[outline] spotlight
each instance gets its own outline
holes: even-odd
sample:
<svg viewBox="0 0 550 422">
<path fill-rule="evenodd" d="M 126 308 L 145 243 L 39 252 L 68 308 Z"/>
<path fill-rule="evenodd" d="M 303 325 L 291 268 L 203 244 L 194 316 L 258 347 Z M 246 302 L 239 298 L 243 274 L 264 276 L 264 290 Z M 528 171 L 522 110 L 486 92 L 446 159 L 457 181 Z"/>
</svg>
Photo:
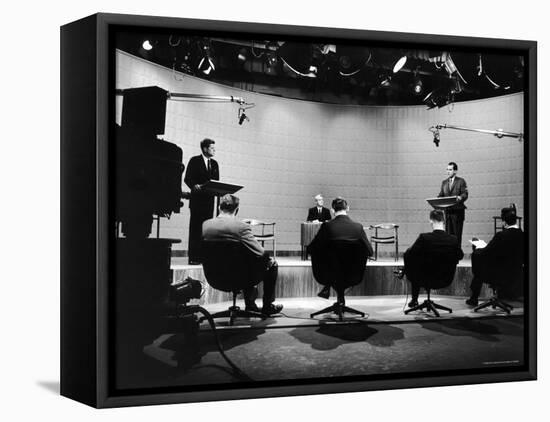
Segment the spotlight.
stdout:
<svg viewBox="0 0 550 422">
<path fill-rule="evenodd" d="M 278 59 L 276 53 L 272 52 L 267 52 L 266 57 L 266 62 L 269 67 L 273 67 L 277 65 L 278 61 Z"/>
<path fill-rule="evenodd" d="M 246 61 L 248 56 L 246 48 L 245 49 L 244 47 L 239 50 L 237 57 L 239 61 L 244 62 Z"/>
<path fill-rule="evenodd" d="M 207 46 L 203 46 L 204 54 L 199 63 L 197 67 L 198 70 L 202 71 L 205 75 L 210 75 L 211 71 L 215 70 L 215 66 L 211 56 L 210 48 Z"/>
<path fill-rule="evenodd" d="M 153 46 L 149 40 L 144 40 L 142 44 L 142 48 L 147 51 L 148 51 L 152 50 Z"/>
<path fill-rule="evenodd" d="M 420 95 L 423 93 L 424 89 L 422 79 L 418 76 L 417 75 L 414 79 L 413 86 L 413 93 L 416 95 Z"/>
<path fill-rule="evenodd" d="M 318 67 L 313 65 L 312 64 L 309 68 L 309 74 L 307 74 L 307 76 L 313 78 L 317 77 Z"/>
<path fill-rule="evenodd" d="M 352 61 L 350 57 L 346 55 L 343 55 L 339 57 L 339 62 L 340 68 L 344 71 L 346 71 L 350 69 L 352 64 Z"/>
<path fill-rule="evenodd" d="M 397 73 L 398 72 L 402 69 L 405 64 L 407 60 L 407 56 L 402 56 L 402 57 L 398 59 L 393 68 L 393 73 Z"/>
</svg>

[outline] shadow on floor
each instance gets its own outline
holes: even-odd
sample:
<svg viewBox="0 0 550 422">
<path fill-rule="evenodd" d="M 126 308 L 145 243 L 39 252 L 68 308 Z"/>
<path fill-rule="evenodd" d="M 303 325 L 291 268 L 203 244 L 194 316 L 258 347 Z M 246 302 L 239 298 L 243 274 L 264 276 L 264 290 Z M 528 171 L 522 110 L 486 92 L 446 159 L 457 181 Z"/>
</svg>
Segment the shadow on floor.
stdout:
<svg viewBox="0 0 550 422">
<path fill-rule="evenodd" d="M 60 393 L 60 382 L 58 381 L 38 381 L 36 384 L 46 390 L 57 395 L 61 394 Z"/>
<path fill-rule="evenodd" d="M 349 343 L 367 342 L 372 345 L 383 347 L 388 347 L 393 345 L 395 341 L 404 338 L 403 330 L 398 327 L 377 325 L 376 328 L 363 323 L 355 323 L 347 325 L 326 324 L 322 324 L 316 329 L 301 327 L 292 330 L 288 333 L 302 343 L 306 344 L 310 344 L 313 349 L 322 351 L 331 350 Z"/>
</svg>

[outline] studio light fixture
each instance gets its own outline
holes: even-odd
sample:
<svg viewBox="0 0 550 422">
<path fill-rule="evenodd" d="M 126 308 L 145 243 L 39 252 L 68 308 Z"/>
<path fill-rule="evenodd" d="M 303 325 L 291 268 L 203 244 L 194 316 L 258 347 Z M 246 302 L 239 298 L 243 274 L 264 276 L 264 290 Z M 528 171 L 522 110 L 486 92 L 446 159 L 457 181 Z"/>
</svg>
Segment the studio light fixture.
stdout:
<svg viewBox="0 0 550 422">
<path fill-rule="evenodd" d="M 237 56 L 238 60 L 242 62 L 244 62 L 247 60 L 248 56 L 248 54 L 246 48 L 241 48 L 238 53 Z"/>
<path fill-rule="evenodd" d="M 149 39 L 145 39 L 142 44 L 142 48 L 147 51 L 148 51 L 152 50 L 153 46 Z"/>
<path fill-rule="evenodd" d="M 415 95 L 421 95 L 424 91 L 424 87 L 423 82 L 417 71 L 415 71 L 413 81 L 412 90 Z"/>
<path fill-rule="evenodd" d="M 394 74 L 397 73 L 403 68 L 407 61 L 407 56 L 401 56 L 394 65 L 393 68 L 393 72 Z"/>
<path fill-rule="evenodd" d="M 203 49 L 203 56 L 199 62 L 197 69 L 206 75 L 208 75 L 214 70 L 215 72 L 215 66 L 211 56 L 211 51 L 209 47 L 210 46 L 205 45 L 202 49 Z"/>
</svg>

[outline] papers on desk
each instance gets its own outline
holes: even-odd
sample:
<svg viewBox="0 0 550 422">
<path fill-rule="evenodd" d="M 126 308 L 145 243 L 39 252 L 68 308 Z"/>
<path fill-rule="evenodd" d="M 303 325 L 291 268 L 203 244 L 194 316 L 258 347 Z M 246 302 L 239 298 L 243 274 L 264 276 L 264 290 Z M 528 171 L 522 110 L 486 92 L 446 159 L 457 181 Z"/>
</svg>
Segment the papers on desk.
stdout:
<svg viewBox="0 0 550 422">
<path fill-rule="evenodd" d="M 483 248 L 487 246 L 487 244 L 484 240 L 478 239 L 473 239 L 468 241 L 477 248 Z"/>
</svg>

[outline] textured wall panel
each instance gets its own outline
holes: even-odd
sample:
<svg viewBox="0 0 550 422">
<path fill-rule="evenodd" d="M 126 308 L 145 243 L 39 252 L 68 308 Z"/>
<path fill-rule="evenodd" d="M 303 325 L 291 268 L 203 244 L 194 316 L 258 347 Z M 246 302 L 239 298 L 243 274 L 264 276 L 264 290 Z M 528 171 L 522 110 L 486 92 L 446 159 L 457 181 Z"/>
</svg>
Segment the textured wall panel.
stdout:
<svg viewBox="0 0 550 422">
<path fill-rule="evenodd" d="M 388 221 L 400 224 L 400 251 L 409 246 L 420 232 L 429 230 L 427 197 L 436 196 L 448 161 L 457 161 L 460 175 L 466 179 L 469 189 L 463 247 L 468 250 L 467 240 L 474 235 L 487 239 L 492 236 L 492 216 L 498 214 L 501 207 L 515 201 L 523 215 L 523 144 L 511 138 L 498 139 L 491 135 L 442 129 L 440 148 L 434 146 L 428 127 L 437 123 L 493 130 L 498 128 L 516 132 L 523 132 L 523 94 L 457 104 L 437 110 L 426 110 L 424 106 L 380 107 L 332 105 L 285 99 L 238 90 L 177 73 L 117 51 L 117 89 L 156 85 L 172 92 L 208 95 L 241 96 L 257 105 L 246 113 L 252 119 L 241 126 L 237 123 L 237 104 L 168 101 L 165 140 L 178 144 L 184 150 L 184 164 L 192 156 L 200 153 L 199 142 L 206 137 L 215 139 L 222 180 L 243 185 L 240 216 L 277 221 L 278 250 L 299 251 L 300 222 L 304 220 L 316 194 L 322 192 L 328 202 L 339 194 L 350 201 L 351 217 L 366 225 Z M 181 213 L 161 221 L 161 236 L 184 240 L 177 248 L 186 250 L 189 212 L 187 203 Z M 122 99 L 117 98 L 117 121 L 120 122 Z"/>
</svg>

